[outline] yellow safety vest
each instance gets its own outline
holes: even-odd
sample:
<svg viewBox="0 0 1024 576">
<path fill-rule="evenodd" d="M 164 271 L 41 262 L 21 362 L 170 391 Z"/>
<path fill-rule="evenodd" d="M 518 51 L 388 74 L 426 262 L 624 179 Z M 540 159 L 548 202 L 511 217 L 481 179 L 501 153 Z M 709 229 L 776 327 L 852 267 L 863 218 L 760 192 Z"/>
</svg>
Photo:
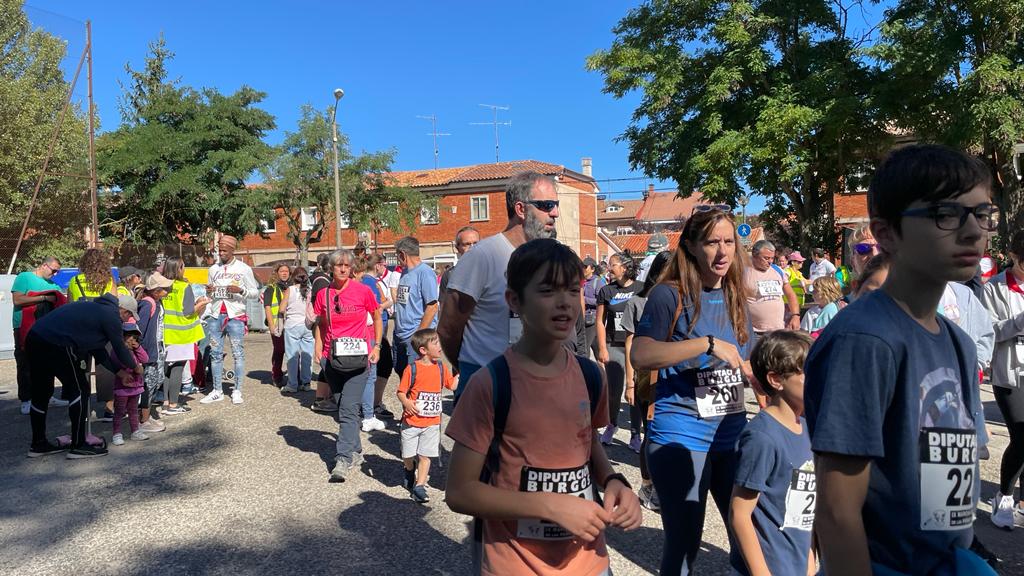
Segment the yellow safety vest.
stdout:
<svg viewBox="0 0 1024 576">
<path fill-rule="evenodd" d="M 190 344 L 198 342 L 203 339 L 204 333 L 199 316 L 195 314 L 191 315 L 184 315 L 184 300 L 189 284 L 180 280 L 175 280 L 168 295 L 162 301 L 164 312 L 164 341 L 166 345 L 181 344 Z"/>
<path fill-rule="evenodd" d="M 71 281 L 68 287 L 68 297 L 69 301 L 73 302 L 85 299 L 94 299 L 99 297 L 106 293 L 114 292 L 113 278 L 105 285 L 103 291 L 98 291 L 90 290 L 84 273 L 78 273 Z"/>
<path fill-rule="evenodd" d="M 119 285 L 117 289 L 118 296 L 119 295 L 134 296 L 134 294 L 126 287 L 127 286 Z"/>
<path fill-rule="evenodd" d="M 803 284 L 804 279 L 801 272 L 792 269 L 791 267 L 787 267 L 787 275 L 789 278 L 789 282 L 796 295 L 799 306 L 803 307 L 805 300 L 805 290 Z"/>
<path fill-rule="evenodd" d="M 265 305 L 271 308 L 271 316 L 276 318 L 280 317 L 280 305 L 282 297 L 282 291 L 279 285 L 275 283 L 272 290 L 271 301 Z"/>
</svg>

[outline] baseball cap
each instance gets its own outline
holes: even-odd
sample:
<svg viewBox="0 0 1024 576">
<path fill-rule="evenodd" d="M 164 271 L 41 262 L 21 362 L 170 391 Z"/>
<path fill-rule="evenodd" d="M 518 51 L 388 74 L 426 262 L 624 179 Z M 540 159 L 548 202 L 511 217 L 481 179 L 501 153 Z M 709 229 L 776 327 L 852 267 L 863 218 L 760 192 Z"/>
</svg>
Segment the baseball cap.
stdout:
<svg viewBox="0 0 1024 576">
<path fill-rule="evenodd" d="M 170 289 L 173 285 L 173 281 L 168 279 L 158 272 L 154 272 L 146 278 L 145 286 L 145 290 L 154 290 L 159 288 Z"/>
<path fill-rule="evenodd" d="M 668 244 L 668 240 L 666 236 L 659 233 L 651 236 L 648 241 L 647 246 L 648 250 L 653 251 L 659 251 L 665 248 Z"/>
<path fill-rule="evenodd" d="M 124 295 L 119 295 L 118 300 L 119 308 L 129 311 L 137 322 L 139 318 L 137 301 L 132 296 Z"/>
<path fill-rule="evenodd" d="M 118 268 L 118 274 L 119 278 L 122 282 L 126 279 L 133 275 L 138 275 L 141 279 L 143 276 L 143 271 L 135 267 L 131 266 L 123 266 Z"/>
<path fill-rule="evenodd" d="M 801 254 L 799 251 L 795 251 L 791 253 L 790 254 L 788 258 L 791 262 L 792 261 L 802 262 L 806 260 Z"/>
</svg>

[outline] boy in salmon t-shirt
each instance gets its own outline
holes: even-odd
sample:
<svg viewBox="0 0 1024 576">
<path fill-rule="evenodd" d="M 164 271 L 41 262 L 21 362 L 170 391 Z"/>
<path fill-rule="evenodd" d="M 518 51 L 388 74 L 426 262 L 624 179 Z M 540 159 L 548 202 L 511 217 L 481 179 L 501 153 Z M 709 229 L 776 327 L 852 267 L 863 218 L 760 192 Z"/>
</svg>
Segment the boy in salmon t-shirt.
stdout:
<svg viewBox="0 0 1024 576">
<path fill-rule="evenodd" d="M 418 355 L 418 360 L 406 368 L 397 390 L 397 396 L 404 409 L 401 434 L 402 454 L 405 470 L 405 488 L 409 490 L 413 499 L 421 504 L 430 501 L 426 489 L 430 460 L 439 456 L 442 405 L 441 398 L 442 387 L 454 390 L 458 381 L 445 367 L 441 359 L 442 349 L 436 330 L 427 328 L 416 331 L 410 338 L 410 343 Z"/>
<path fill-rule="evenodd" d="M 536 239 L 517 247 L 508 264 L 506 299 L 523 324 L 523 335 L 511 348 L 471 377 L 445 432 L 455 440 L 445 497 L 451 510 L 476 517 L 474 560 L 476 573 L 505 576 L 522 574 L 596 576 L 608 573 L 610 564 L 603 531 L 611 524 L 630 531 L 641 523 L 640 503 L 623 476 L 615 473 L 594 431 L 608 424 L 607 387 L 603 374 L 593 362 L 573 356 L 562 344 L 574 331 L 582 306 L 583 263 L 571 249 L 552 239 Z M 603 506 L 597 499 L 598 487 L 604 490 Z"/>
</svg>

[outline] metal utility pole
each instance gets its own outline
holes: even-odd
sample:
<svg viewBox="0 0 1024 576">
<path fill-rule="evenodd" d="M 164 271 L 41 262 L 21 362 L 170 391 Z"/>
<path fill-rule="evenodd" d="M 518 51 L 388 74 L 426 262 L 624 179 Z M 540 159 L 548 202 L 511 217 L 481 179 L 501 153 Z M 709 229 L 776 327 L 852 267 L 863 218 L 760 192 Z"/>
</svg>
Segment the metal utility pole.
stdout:
<svg viewBox="0 0 1024 576">
<path fill-rule="evenodd" d="M 96 248 L 98 244 L 98 204 L 95 149 L 95 107 L 93 91 L 93 58 L 91 36 L 91 21 L 86 21 L 86 35 L 87 71 L 89 122 L 89 136 L 90 188 L 91 220 L 91 232 L 89 243 L 90 248 Z"/>
<path fill-rule="evenodd" d="M 415 117 L 431 121 L 432 125 L 432 133 L 426 135 L 433 136 L 434 154 L 434 170 L 438 169 L 439 165 L 439 151 L 437 138 L 440 136 L 451 136 L 451 133 L 439 133 L 437 130 L 437 120 L 436 115 L 432 114 L 430 116 L 418 115 Z"/>
<path fill-rule="evenodd" d="M 332 135 L 334 166 L 334 189 L 336 232 L 336 248 L 340 249 L 342 245 L 341 235 L 340 184 L 338 152 L 338 138 L 337 111 L 340 100 L 344 95 L 344 91 L 340 88 L 336 88 L 333 92 L 335 99 L 335 103 L 332 114 Z"/>
<path fill-rule="evenodd" d="M 499 162 L 499 136 L 498 125 L 511 127 L 512 123 L 511 121 L 499 122 L 497 118 L 498 110 L 508 111 L 511 108 L 507 106 L 503 106 L 484 104 L 479 104 L 479 106 L 491 109 L 493 113 L 493 120 L 490 122 L 472 122 L 471 125 L 493 125 L 495 142 L 495 163 Z"/>
</svg>

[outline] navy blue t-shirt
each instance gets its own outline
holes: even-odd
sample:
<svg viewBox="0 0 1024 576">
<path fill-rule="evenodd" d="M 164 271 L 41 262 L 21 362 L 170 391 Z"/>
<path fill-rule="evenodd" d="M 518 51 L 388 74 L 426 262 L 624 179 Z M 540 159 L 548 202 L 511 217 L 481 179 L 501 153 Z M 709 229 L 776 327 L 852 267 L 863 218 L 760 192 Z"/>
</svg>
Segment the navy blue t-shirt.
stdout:
<svg viewBox="0 0 1024 576">
<path fill-rule="evenodd" d="M 808 566 L 816 495 L 816 481 L 810 437 L 805 423 L 801 417 L 802 433 L 794 433 L 766 412 L 761 412 L 746 425 L 740 437 L 738 447 L 738 464 L 734 484 L 760 493 L 753 514 L 753 522 L 765 560 L 773 575 L 806 575 Z M 733 545 L 730 555 L 730 563 L 737 572 L 745 576 L 750 573 L 737 545 Z"/>
<path fill-rule="evenodd" d="M 973 514 L 978 501 L 977 434 L 973 416 L 979 401 L 976 379 L 976 348 L 966 333 L 949 321 L 939 316 L 939 334 L 932 334 L 902 310 L 886 292 L 878 290 L 858 299 L 830 322 L 809 353 L 805 368 L 805 408 L 814 451 L 869 458 L 873 465 L 862 515 L 872 561 L 906 574 L 933 574 L 938 567 L 951 565 L 957 547 L 967 548 L 972 540 Z"/>
<path fill-rule="evenodd" d="M 732 451 L 745 424 L 744 385 L 740 370 L 731 368 L 724 360 L 704 354 L 660 370 L 656 387 L 655 416 L 649 427 L 651 441 L 661 445 L 681 445 L 693 451 Z M 745 344 L 739 345 L 727 309 L 722 289 L 703 290 L 701 294 L 701 312 L 691 333 L 688 328 L 695 310 L 692 302 L 684 302 L 682 312 L 675 326 L 670 327 L 678 303 L 678 291 L 669 285 L 659 284 L 651 290 L 642 315 L 636 327 L 636 335 L 664 342 L 671 328 L 673 341 L 704 338 L 709 335 L 736 346 L 742 358 L 749 359 L 753 333 L 748 316 L 747 333 L 751 336 Z"/>
</svg>

